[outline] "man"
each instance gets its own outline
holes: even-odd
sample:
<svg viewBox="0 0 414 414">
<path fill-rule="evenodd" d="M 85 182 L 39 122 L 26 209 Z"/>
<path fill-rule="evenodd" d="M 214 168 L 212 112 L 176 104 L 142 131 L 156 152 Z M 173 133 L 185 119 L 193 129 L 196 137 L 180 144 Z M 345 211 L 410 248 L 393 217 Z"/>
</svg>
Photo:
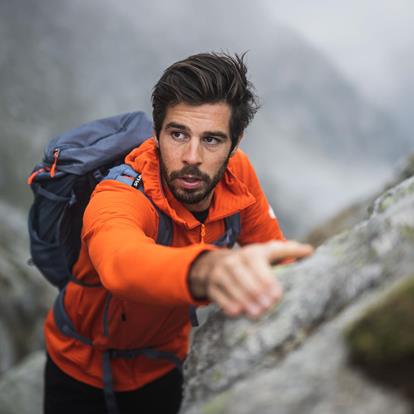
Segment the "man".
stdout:
<svg viewBox="0 0 414 414">
<path fill-rule="evenodd" d="M 62 333 L 56 325 L 53 312 L 49 313 L 46 325 L 46 340 L 48 359 L 46 370 L 45 413 L 95 413 L 119 410 L 123 413 L 174 413 L 178 411 L 181 399 L 182 376 L 167 354 L 183 361 L 187 352 L 190 327 L 187 307 L 214 302 L 229 316 L 244 315 L 254 320 L 281 298 L 281 289 L 271 273 L 270 264 L 289 258 L 301 258 L 311 253 L 311 246 L 283 240 L 283 235 L 247 158 L 238 148 L 243 133 L 257 109 L 252 87 L 246 78 L 246 68 L 242 57 L 211 53 L 192 56 L 169 67 L 155 86 L 152 95 L 155 136 L 131 152 L 124 161 L 142 176 L 145 194 L 121 182 L 106 179 L 97 186 L 84 215 L 81 253 L 72 271 L 79 283 L 69 283 L 65 295 L 65 306 L 70 320 L 82 339 Z M 241 220 L 237 239 L 240 249 L 232 250 L 214 245 L 226 232 L 227 218 L 236 216 Z M 171 246 L 156 245 L 161 213 L 168 215 L 174 225 Z M 153 349 L 143 354 L 136 353 L 129 359 L 113 357 L 108 363 L 108 350 Z M 91 344 L 86 343 L 82 338 L 91 338 Z"/>
</svg>

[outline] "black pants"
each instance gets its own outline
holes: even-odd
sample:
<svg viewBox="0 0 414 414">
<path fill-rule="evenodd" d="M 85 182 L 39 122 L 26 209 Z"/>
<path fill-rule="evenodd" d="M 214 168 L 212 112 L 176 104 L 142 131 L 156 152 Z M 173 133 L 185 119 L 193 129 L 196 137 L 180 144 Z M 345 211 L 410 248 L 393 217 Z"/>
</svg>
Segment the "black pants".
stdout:
<svg viewBox="0 0 414 414">
<path fill-rule="evenodd" d="M 107 414 L 103 390 L 78 381 L 68 375 L 58 368 L 48 355 L 47 358 L 45 377 L 44 414 Z M 121 414 L 176 414 L 180 407 L 182 396 L 182 376 L 179 370 L 175 369 L 164 376 L 134 391 L 119 392 L 115 393 L 119 409 Z"/>
</svg>

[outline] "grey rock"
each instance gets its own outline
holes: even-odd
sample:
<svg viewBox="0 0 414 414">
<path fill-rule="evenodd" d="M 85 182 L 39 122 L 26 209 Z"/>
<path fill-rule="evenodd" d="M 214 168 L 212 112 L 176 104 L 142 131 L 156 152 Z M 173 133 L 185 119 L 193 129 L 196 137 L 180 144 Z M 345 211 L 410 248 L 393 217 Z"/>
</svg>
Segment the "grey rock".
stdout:
<svg viewBox="0 0 414 414">
<path fill-rule="evenodd" d="M 302 346 L 288 354 L 276 367 L 269 366 L 258 373 L 236 383 L 234 387 L 215 396 L 205 403 L 191 407 L 185 414 L 207 413 L 224 414 L 247 414 L 251 413 L 270 414 L 296 414 L 300 413 L 313 414 L 358 414 L 367 413 L 384 414 L 389 413 L 410 414 L 412 409 L 409 403 L 394 391 L 389 390 L 377 384 L 367 381 L 363 374 L 348 364 L 348 353 L 342 332 L 349 324 L 375 302 L 384 289 L 375 289 L 359 303 L 352 305 L 336 318 L 314 331 L 307 341 Z"/>
<path fill-rule="evenodd" d="M 390 368 L 397 363 L 400 367 L 398 373 L 403 374 L 408 371 L 412 374 L 414 349 L 414 273 L 410 278 L 406 279 L 375 304 L 347 329 L 346 337 L 351 356 L 354 362 L 370 371 L 369 368 L 384 367 Z M 392 377 L 391 372 L 387 371 L 387 378 Z"/>
<path fill-rule="evenodd" d="M 46 313 L 56 292 L 44 279 L 42 275 L 32 266 L 26 264 L 30 256 L 24 217 L 19 211 L 4 203 L 0 202 L 0 331 L 0 375 L 15 364 L 26 355 L 32 351 L 41 348 L 43 344 L 43 321 Z"/>
<path fill-rule="evenodd" d="M 45 360 L 45 355 L 43 351 L 38 351 L 31 354 L 15 367 L 7 372 L 0 380 L 0 414 L 41 414 L 43 402 L 43 390 L 44 384 L 43 375 Z"/>
<path fill-rule="evenodd" d="M 383 194 L 374 204 L 370 218 L 350 230 L 335 237 L 319 248 L 311 258 L 293 265 L 275 268 L 275 272 L 283 286 L 285 292 L 283 301 L 259 321 L 254 322 L 241 318 L 232 321 L 219 312 L 214 313 L 194 336 L 193 347 L 185 367 L 186 383 L 183 413 L 192 412 L 192 405 L 206 409 L 220 395 L 233 392 L 233 388 L 239 383 L 261 375 L 262 371 L 271 367 L 276 373 L 281 367 L 282 361 L 289 360 L 291 352 L 304 344 L 322 328 L 327 322 L 340 316 L 343 310 L 363 299 L 365 295 L 376 289 L 411 276 L 414 268 L 414 177 Z M 259 390 L 252 381 L 250 394 L 246 392 L 237 394 L 240 406 L 244 403 L 250 408 L 250 412 L 260 411 L 261 403 Z M 321 396 L 317 398 L 308 390 L 302 395 L 314 396 L 307 401 L 307 410 L 298 408 L 285 411 L 291 413 L 311 412 L 324 401 Z M 332 344 L 333 364 L 341 364 L 341 338 L 327 335 Z M 277 407 L 277 394 L 287 392 L 285 388 L 274 387 L 274 405 Z M 289 375 L 280 377 L 290 382 L 298 371 L 292 368 Z M 362 403 L 367 397 L 361 392 L 360 399 L 354 404 Z M 324 397 L 329 401 L 329 391 L 326 387 Z M 319 370 L 310 370 L 317 378 Z M 335 367 L 331 366 L 328 371 L 335 372 Z M 312 349 L 307 356 L 312 360 Z M 326 358 L 323 363 L 329 365 Z M 372 396 L 379 394 L 373 391 Z M 323 344 L 322 338 L 318 343 Z"/>
</svg>

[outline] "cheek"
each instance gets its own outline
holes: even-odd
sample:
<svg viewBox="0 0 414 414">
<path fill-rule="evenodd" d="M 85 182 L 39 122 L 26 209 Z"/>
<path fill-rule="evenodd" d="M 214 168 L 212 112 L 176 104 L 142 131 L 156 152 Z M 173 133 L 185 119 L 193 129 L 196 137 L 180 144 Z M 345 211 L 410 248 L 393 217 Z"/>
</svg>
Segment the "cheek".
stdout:
<svg viewBox="0 0 414 414">
<path fill-rule="evenodd" d="M 217 172 L 222 166 L 224 162 L 224 159 L 218 159 L 220 160 L 216 160 L 214 164 L 214 171 Z"/>
<path fill-rule="evenodd" d="M 224 164 L 226 163 L 227 157 L 223 156 L 219 157 L 215 157 L 210 160 L 208 170 L 209 168 L 208 174 L 212 177 L 216 175 L 223 167 L 224 169 Z"/>
<path fill-rule="evenodd" d="M 168 173 L 170 173 L 175 170 L 179 169 L 178 160 L 178 156 L 174 153 L 173 149 L 168 147 L 168 146 L 163 143 L 159 147 L 159 154 L 161 158 L 165 168 L 166 169 Z"/>
</svg>

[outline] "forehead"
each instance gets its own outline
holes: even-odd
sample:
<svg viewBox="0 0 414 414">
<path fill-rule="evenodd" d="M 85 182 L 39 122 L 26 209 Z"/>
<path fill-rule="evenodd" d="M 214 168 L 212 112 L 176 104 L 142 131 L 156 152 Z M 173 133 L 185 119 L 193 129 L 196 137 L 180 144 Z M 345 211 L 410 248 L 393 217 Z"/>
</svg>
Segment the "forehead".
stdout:
<svg viewBox="0 0 414 414">
<path fill-rule="evenodd" d="M 181 103 L 168 107 L 163 124 L 163 128 L 171 123 L 181 124 L 195 133 L 206 131 L 220 130 L 224 133 L 229 134 L 229 126 L 231 111 L 230 106 L 224 102 L 219 102 L 219 103 L 196 105 L 192 105 L 185 103 Z"/>
</svg>

